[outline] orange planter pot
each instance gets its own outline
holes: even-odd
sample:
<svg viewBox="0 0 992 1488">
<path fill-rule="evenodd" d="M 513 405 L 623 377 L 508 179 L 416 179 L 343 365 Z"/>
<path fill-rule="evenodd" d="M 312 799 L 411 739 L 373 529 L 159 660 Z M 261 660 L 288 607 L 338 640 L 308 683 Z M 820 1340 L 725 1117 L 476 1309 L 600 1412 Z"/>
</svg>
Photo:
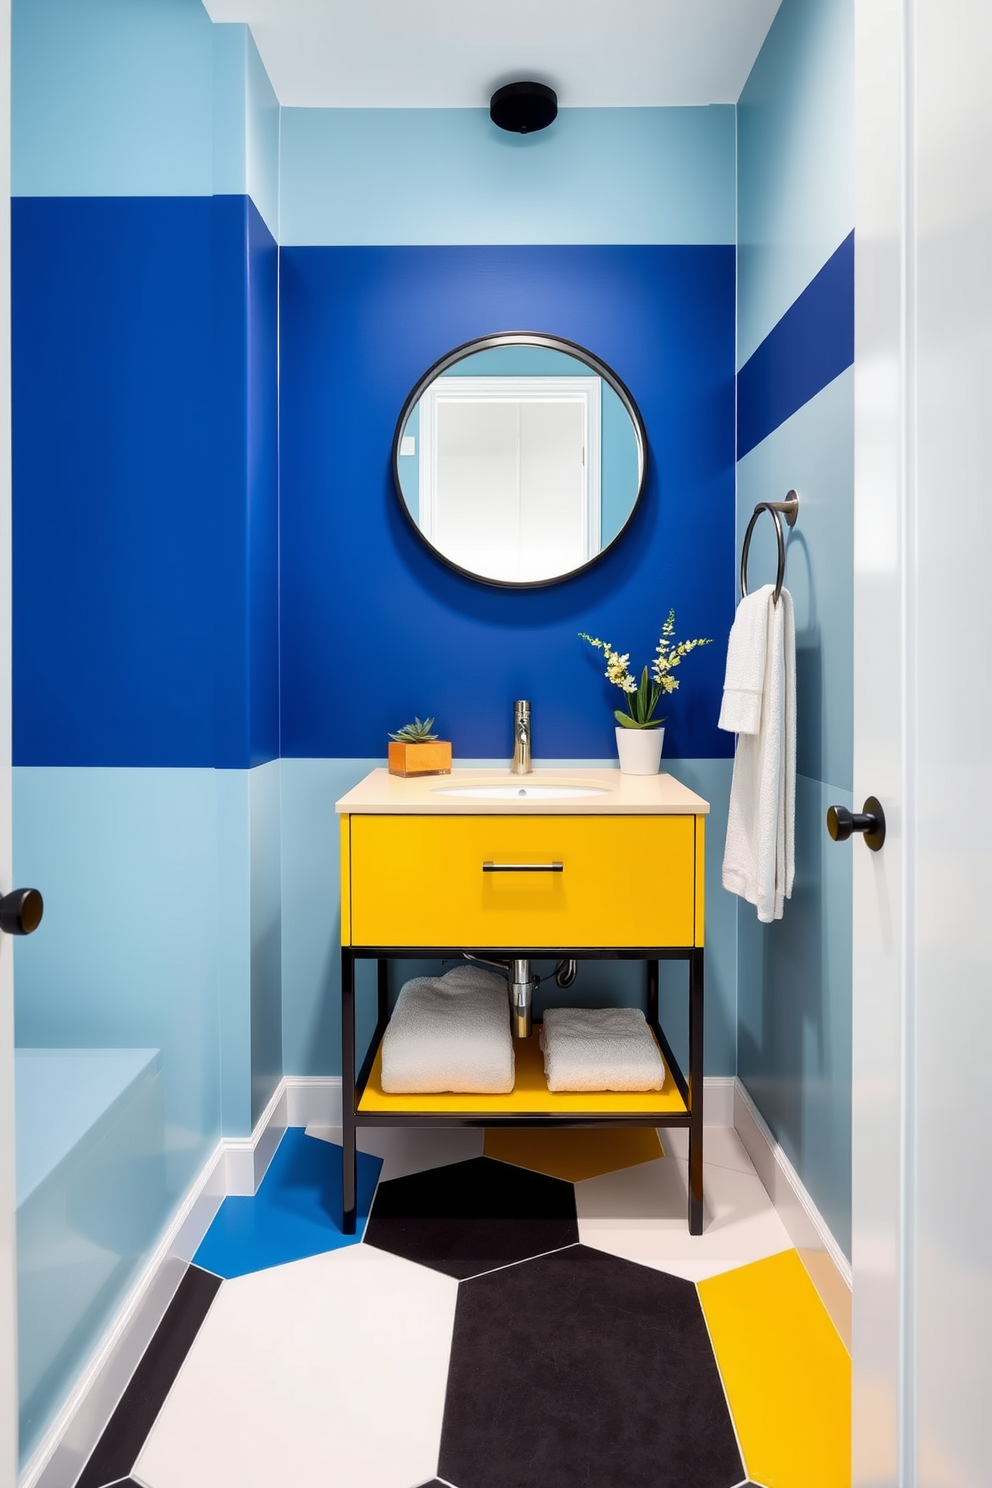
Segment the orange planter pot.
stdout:
<svg viewBox="0 0 992 1488">
<path fill-rule="evenodd" d="M 433 742 L 411 743 L 391 741 L 388 746 L 388 773 L 404 777 L 421 775 L 450 773 L 452 766 L 452 747 L 450 742 L 438 740 Z"/>
</svg>

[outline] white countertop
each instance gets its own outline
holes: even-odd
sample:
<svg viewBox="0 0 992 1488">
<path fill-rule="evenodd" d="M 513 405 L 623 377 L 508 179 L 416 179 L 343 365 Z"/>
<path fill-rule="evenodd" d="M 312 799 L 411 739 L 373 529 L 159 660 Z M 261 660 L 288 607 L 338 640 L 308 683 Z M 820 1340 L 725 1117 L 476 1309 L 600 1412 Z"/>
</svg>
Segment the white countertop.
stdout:
<svg viewBox="0 0 992 1488">
<path fill-rule="evenodd" d="M 514 775 L 507 769 L 454 769 L 451 774 L 405 778 L 392 775 L 383 767 L 375 769 L 335 803 L 338 814 L 368 814 L 577 815 L 708 814 L 709 803 L 667 773 L 648 776 L 625 775 L 614 769 L 537 769 L 523 776 Z M 603 793 L 553 799 L 515 795 L 504 799 L 481 799 L 450 794 L 451 790 L 490 784 L 522 790 L 551 784 L 597 787 Z"/>
</svg>

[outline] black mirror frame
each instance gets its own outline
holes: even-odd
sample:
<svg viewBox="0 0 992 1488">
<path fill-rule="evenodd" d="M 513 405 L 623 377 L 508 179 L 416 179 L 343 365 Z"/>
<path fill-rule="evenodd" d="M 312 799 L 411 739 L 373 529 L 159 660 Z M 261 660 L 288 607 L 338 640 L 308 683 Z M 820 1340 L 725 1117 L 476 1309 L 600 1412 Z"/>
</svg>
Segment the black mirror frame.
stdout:
<svg viewBox="0 0 992 1488">
<path fill-rule="evenodd" d="M 612 551 L 632 523 L 644 494 L 648 464 L 648 445 L 645 427 L 639 410 L 627 387 L 609 366 L 585 348 L 567 339 L 537 332 L 503 332 L 469 340 L 438 359 L 419 380 L 405 401 L 394 432 L 391 460 L 394 488 L 403 515 L 423 545 L 446 567 L 476 582 L 503 589 L 534 589 L 559 584 L 585 572 Z M 446 556 L 425 537 L 411 514 L 404 497 L 399 472 L 399 452 L 403 431 L 413 409 L 428 386 L 445 371 L 469 355 L 504 346 L 532 346 L 547 350 L 562 352 L 583 362 L 609 385 L 620 399 L 632 422 L 638 451 L 640 477 L 636 494 L 626 521 L 611 541 L 594 556 L 568 572 L 545 579 L 520 581 L 494 579 L 477 574 L 458 565 Z"/>
</svg>

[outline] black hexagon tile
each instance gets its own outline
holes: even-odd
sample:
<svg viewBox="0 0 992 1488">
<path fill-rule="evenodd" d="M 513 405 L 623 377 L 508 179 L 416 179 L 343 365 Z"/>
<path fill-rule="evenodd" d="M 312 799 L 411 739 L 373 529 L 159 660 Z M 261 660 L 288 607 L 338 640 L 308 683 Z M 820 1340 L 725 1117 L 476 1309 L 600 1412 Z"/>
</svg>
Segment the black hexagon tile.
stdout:
<svg viewBox="0 0 992 1488">
<path fill-rule="evenodd" d="M 573 1184 L 483 1157 L 379 1183 L 366 1231 L 364 1242 L 463 1280 L 579 1241 Z"/>
<path fill-rule="evenodd" d="M 459 1288 L 438 1471 L 440 1478 L 467 1488 L 575 1488 L 579 1483 L 604 1488 L 733 1488 L 744 1480 L 744 1471 L 695 1286 L 689 1282 L 580 1245 L 461 1283 Z"/>
</svg>

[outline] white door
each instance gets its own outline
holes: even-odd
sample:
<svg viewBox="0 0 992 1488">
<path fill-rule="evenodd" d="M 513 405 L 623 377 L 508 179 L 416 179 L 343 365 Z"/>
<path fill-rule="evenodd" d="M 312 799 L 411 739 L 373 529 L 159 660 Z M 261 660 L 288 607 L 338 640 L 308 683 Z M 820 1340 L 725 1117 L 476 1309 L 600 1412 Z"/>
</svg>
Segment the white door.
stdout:
<svg viewBox="0 0 992 1488">
<path fill-rule="evenodd" d="M 990 676 L 992 525 L 989 435 L 992 419 L 992 7 L 972 0 L 856 0 L 857 52 L 855 647 L 855 791 L 880 797 L 888 818 L 888 840 L 878 855 L 854 845 L 854 1488 L 988 1488 L 992 1455 L 988 1360 L 992 1331 L 992 1196 L 988 1098 L 992 1020 L 992 716 Z"/>
<path fill-rule="evenodd" d="M 10 249 L 9 232 L 10 210 L 10 2 L 0 0 L 0 894 L 14 888 L 11 857 L 11 735 L 10 398 Z M 0 933 L 0 1488 L 12 1488 L 17 1479 L 17 1380 L 13 1052 L 13 978 L 11 941 Z"/>
<path fill-rule="evenodd" d="M 533 582 L 576 569 L 601 549 L 600 466 L 601 383 L 599 378 L 503 377 L 443 377 L 424 394 L 420 403 L 420 528 L 443 555 L 470 572 L 504 582 Z"/>
</svg>

